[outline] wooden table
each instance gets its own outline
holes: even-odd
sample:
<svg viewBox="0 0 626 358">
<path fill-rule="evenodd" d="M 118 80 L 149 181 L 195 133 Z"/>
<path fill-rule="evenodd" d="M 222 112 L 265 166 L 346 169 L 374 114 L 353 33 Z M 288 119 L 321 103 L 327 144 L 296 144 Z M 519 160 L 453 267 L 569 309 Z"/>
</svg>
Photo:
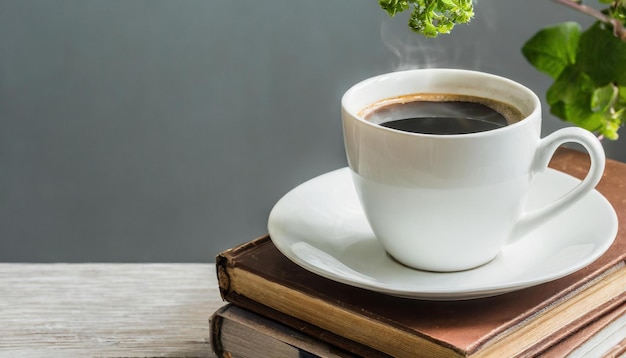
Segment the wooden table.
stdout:
<svg viewBox="0 0 626 358">
<path fill-rule="evenodd" d="M 209 315 L 224 304 L 219 295 L 214 264 L 20 264 L 0 263 L 0 357 L 214 357 L 209 342 Z"/>
</svg>

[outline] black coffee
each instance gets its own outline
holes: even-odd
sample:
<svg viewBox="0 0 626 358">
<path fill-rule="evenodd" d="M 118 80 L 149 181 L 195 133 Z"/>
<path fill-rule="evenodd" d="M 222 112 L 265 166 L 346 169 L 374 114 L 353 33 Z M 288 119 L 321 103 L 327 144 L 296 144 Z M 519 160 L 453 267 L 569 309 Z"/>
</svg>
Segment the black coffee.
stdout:
<svg viewBox="0 0 626 358">
<path fill-rule="evenodd" d="M 503 127 L 522 119 L 522 115 L 519 110 L 510 105 L 488 99 L 471 96 L 430 94 L 421 94 L 395 98 L 379 102 L 365 109 L 361 113 L 365 119 L 385 127 L 409 132 L 429 134 L 448 135 L 473 133 L 487 131 Z"/>
</svg>

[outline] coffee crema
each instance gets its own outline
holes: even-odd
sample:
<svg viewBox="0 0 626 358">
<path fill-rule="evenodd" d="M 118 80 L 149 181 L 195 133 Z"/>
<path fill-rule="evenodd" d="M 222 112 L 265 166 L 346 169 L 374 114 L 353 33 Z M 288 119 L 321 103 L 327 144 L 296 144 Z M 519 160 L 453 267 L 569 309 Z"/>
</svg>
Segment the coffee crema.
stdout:
<svg viewBox="0 0 626 358">
<path fill-rule="evenodd" d="M 428 134 L 449 135 L 473 133 L 487 131 L 500 128 L 522 120 L 524 117 L 520 110 L 513 106 L 493 99 L 467 95 L 449 94 L 433 94 L 425 93 L 400 96 L 379 101 L 372 104 L 360 111 L 358 115 L 373 123 L 389 128 L 408 132 Z"/>
</svg>

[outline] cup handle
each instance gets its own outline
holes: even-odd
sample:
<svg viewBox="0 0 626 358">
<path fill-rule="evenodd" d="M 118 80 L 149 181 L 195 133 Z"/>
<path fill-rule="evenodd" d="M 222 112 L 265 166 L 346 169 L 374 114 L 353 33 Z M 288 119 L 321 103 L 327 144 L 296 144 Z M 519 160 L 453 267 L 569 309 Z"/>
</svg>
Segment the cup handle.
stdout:
<svg viewBox="0 0 626 358">
<path fill-rule="evenodd" d="M 567 142 L 573 142 L 581 144 L 586 150 L 590 157 L 591 161 L 591 165 L 587 174 L 583 181 L 560 198 L 553 202 L 541 208 L 531 211 L 523 213 L 521 217 L 517 222 L 508 243 L 514 242 L 563 211 L 582 198 L 589 192 L 594 189 L 601 179 L 603 175 L 605 164 L 605 153 L 599 140 L 590 132 L 584 129 L 577 127 L 567 127 L 559 130 L 541 139 L 535 158 L 533 172 L 541 172 L 545 170 L 558 147 Z"/>
</svg>

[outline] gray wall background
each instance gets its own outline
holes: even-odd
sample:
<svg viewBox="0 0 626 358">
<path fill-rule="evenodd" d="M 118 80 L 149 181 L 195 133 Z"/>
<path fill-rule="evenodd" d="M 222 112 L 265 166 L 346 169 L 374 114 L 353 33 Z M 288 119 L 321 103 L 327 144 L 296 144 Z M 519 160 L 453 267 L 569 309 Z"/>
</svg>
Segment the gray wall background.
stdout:
<svg viewBox="0 0 626 358">
<path fill-rule="evenodd" d="M 425 40 L 407 31 L 404 18 L 389 19 L 373 0 L 248 0 L 230 1 L 196 0 L 0 0 L 0 261 L 64 262 L 123 261 L 211 262 L 217 252 L 265 233 L 268 211 L 281 196 L 296 185 L 326 171 L 345 166 L 338 104 L 343 91 L 363 78 L 405 67 L 453 67 L 477 69 L 510 77 L 534 89 L 543 98 L 550 80 L 526 63 L 518 50 L 541 26 L 571 19 L 589 25 L 590 20 L 549 0 L 479 0 L 472 25 L 459 27 L 449 37 Z M 609 157 L 626 161 L 625 140 L 604 144 Z M 546 114 L 544 130 L 545 134 L 565 124 Z"/>
</svg>

